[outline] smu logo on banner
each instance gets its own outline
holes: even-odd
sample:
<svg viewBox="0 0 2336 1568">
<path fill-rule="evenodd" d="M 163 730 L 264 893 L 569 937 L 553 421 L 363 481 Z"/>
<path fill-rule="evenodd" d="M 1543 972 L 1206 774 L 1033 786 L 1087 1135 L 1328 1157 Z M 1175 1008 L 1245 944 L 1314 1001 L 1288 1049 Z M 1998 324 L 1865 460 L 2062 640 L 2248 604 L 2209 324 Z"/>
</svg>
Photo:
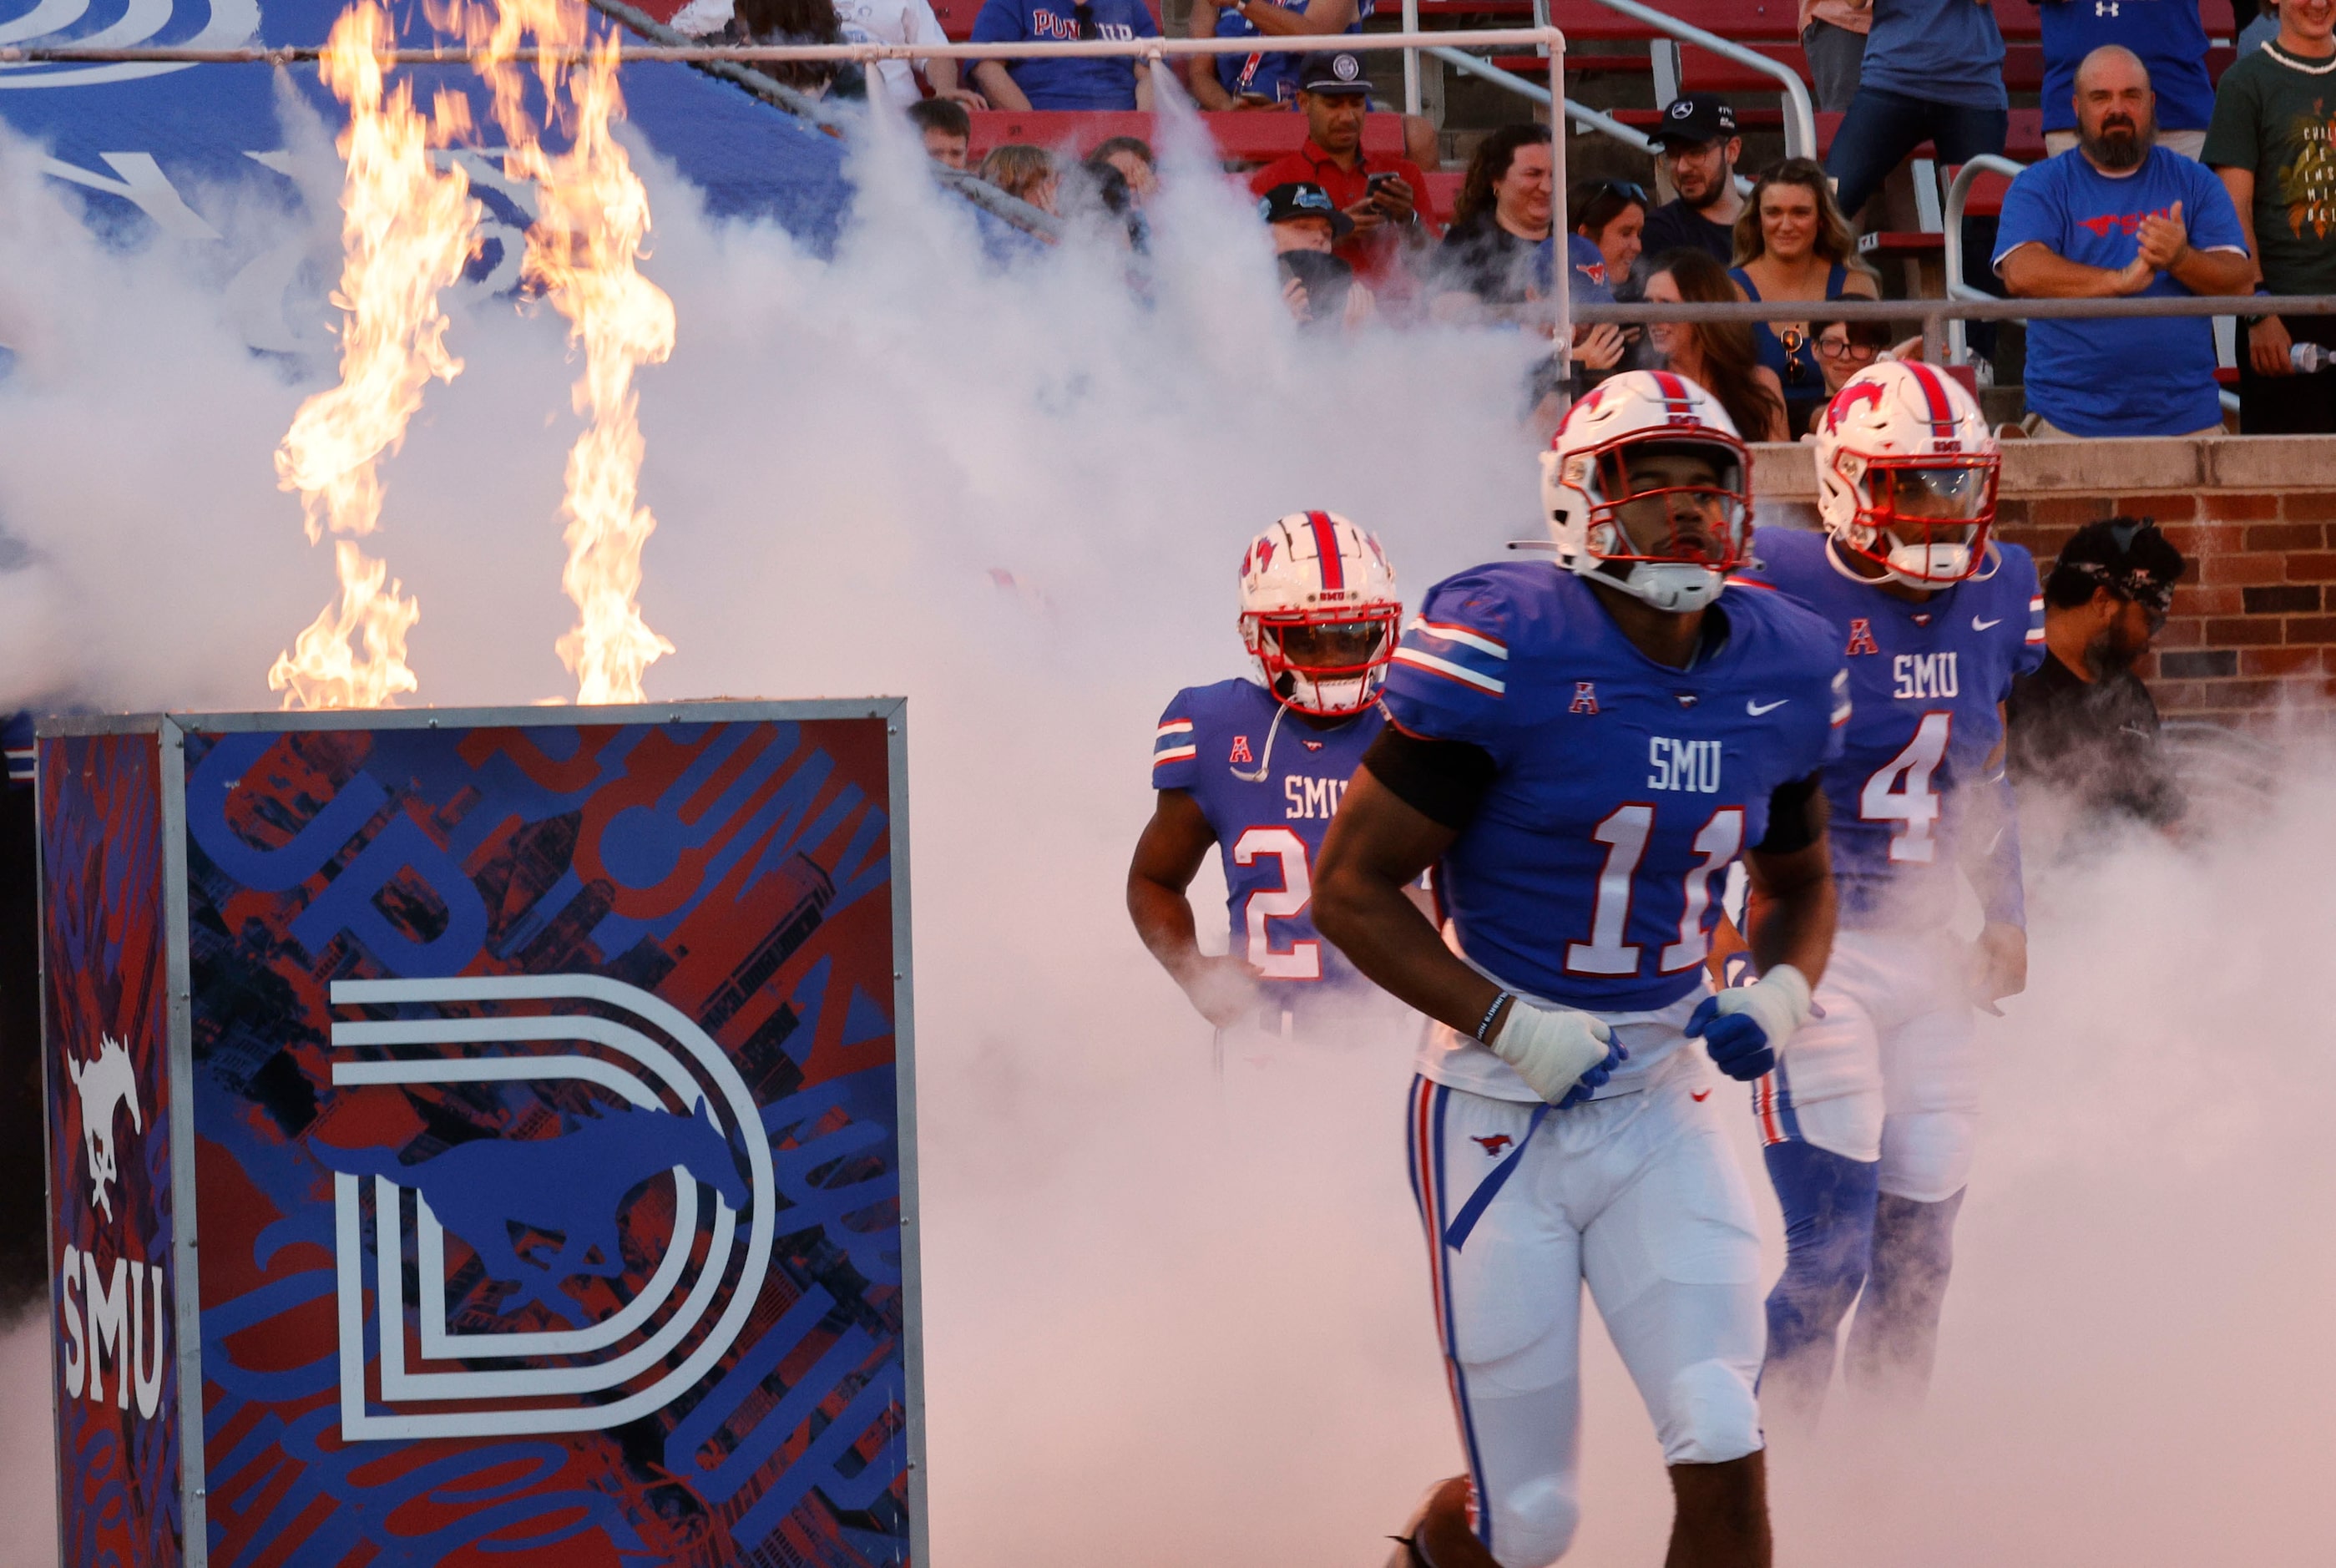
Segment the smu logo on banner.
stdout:
<svg viewBox="0 0 2336 1568">
<path fill-rule="evenodd" d="M 151 1419 L 159 1408 L 163 1384 L 168 1315 L 163 1267 L 113 1250 L 110 1270 L 97 1253 L 67 1243 L 56 1272 L 66 1343 L 62 1366 L 67 1395 L 101 1406 L 108 1400 L 103 1371 L 109 1360 L 114 1370 L 113 1401 L 119 1409 L 130 1409 L 133 1394 L 140 1417 Z M 134 1132 L 145 1128 L 133 1063 L 124 1043 L 102 1033 L 99 1054 L 87 1063 L 65 1056 L 66 1074 L 75 1089 L 93 1209 L 113 1222 L 112 1189 L 120 1176 L 117 1122 L 125 1113 Z"/>
<path fill-rule="evenodd" d="M 342 1088 L 504 1084 L 592 1085 L 617 1103 L 579 1097 L 549 1135 L 461 1141 L 409 1164 L 393 1147 L 343 1147 L 312 1137 L 308 1148 L 334 1174 L 342 1436 L 351 1441 L 579 1432 L 615 1427 L 662 1409 L 703 1381 L 740 1337 L 769 1268 L 778 1198 L 763 1116 L 738 1070 L 695 1020 L 647 991 L 597 975 L 569 974 L 335 982 L 332 1083 Z M 449 1318 L 448 1233 L 470 1251 L 464 1278 L 482 1272 L 492 1307 Z M 473 1015 L 467 1009 L 515 1003 L 583 1006 L 598 1010 Z M 507 1322 L 532 1305 L 566 1327 L 529 1329 Z M 414 1269 L 416 1326 L 409 1334 L 404 1275 Z M 646 1271 L 647 1278 L 620 1300 L 627 1276 Z M 358 1008 L 395 1018 L 341 1016 Z"/>
</svg>

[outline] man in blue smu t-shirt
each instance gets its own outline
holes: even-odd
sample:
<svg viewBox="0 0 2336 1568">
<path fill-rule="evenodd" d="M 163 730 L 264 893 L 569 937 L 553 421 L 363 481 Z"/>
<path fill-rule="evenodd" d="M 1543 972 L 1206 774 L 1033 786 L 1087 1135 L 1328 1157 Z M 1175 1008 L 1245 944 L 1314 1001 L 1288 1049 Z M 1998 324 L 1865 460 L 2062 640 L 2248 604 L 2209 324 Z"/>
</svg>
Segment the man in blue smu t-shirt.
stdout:
<svg viewBox="0 0 2336 1568">
<path fill-rule="evenodd" d="M 2048 154 L 2059 155 L 2077 146 L 2074 88 L 2077 68 L 2096 48 L 2114 44 L 2128 48 L 2142 61 L 2156 93 L 2160 143 L 2185 156 L 2199 157 L 2216 97 L 2205 67 L 2208 42 L 2199 0 L 2037 0 L 2045 70 L 2040 100 Z"/>
<path fill-rule="evenodd" d="M 2108 45 L 2088 56 L 2075 77 L 2079 147 L 2026 170 L 2013 182 L 2002 204 L 1995 266 L 2011 295 L 2027 298 L 2247 294 L 2254 266 L 2228 193 L 2214 173 L 2192 160 L 2155 145 L 2154 100 L 2145 68 L 2128 50 Z M 2036 433 L 2098 437 L 2221 433 L 2221 406 L 2214 377 L 2216 357 L 2209 317 L 2036 320 L 2029 325 L 2025 388 L 2029 410 L 2045 423 Z"/>
<path fill-rule="evenodd" d="M 976 84 L 996 108 L 1010 110 L 1149 111 L 1153 102 L 1150 69 L 1125 58 L 1031 58 L 1010 62 L 982 61 L 974 72 Z M 970 34 L 972 43 L 1033 42 L 1043 44 L 1094 40 L 1125 41 L 1161 36 L 1157 20 L 1143 0 L 985 0 Z"/>
</svg>

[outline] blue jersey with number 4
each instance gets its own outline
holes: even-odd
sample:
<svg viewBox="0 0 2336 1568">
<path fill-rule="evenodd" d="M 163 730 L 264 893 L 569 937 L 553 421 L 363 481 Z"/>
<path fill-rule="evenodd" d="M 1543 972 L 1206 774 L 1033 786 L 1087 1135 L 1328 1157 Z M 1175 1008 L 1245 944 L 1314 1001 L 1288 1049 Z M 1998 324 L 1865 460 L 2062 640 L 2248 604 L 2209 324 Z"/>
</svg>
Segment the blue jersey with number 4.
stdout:
<svg viewBox="0 0 2336 1568">
<path fill-rule="evenodd" d="M 1357 766 L 1385 722 L 1377 707 L 1327 727 L 1317 727 L 1294 711 L 1283 715 L 1276 699 L 1253 679 L 1233 679 L 1179 692 L 1163 714 L 1156 734 L 1153 772 L 1154 788 L 1183 790 L 1194 799 L 1217 837 L 1227 890 L 1231 955 L 1244 957 L 1263 976 L 1269 999 L 1290 1007 L 1333 986 L 1364 983 L 1349 962 L 1317 933 L 1311 919 L 1312 869 L 1336 806 Z"/>
<path fill-rule="evenodd" d="M 2044 654 L 2043 608 L 2032 557 L 2018 544 L 1994 545 L 1992 567 L 1917 604 L 1850 577 L 1831 560 L 1825 533 L 1766 527 L 1756 533 L 1754 553 L 1762 565 L 1744 576 L 1772 586 L 1824 618 L 1848 668 L 1854 712 L 1842 758 L 1825 773 L 1831 847 L 1844 925 L 1904 929 L 1943 925 L 1953 913 L 1957 824 L 1973 798 L 1961 794 L 1991 774 L 1986 764 L 2003 739 L 2000 711 L 2014 677 L 2038 667 Z"/>
<path fill-rule="evenodd" d="M 1475 814 L 1437 866 L 1436 887 L 1464 955 L 1497 980 L 1552 1001 L 1602 1012 L 1656 1011 L 1697 988 L 1728 865 L 1766 835 L 1770 794 L 1781 785 L 1814 774 L 1836 755 L 1848 712 L 1842 660 L 1824 622 L 1776 594 L 1731 588 L 1717 601 L 1726 639 L 1683 671 L 1652 662 L 1622 635 L 1589 586 L 1554 563 L 1544 560 L 1484 565 L 1433 588 L 1399 648 L 1382 700 L 1393 724 L 1421 737 L 1472 743 L 1491 755 L 1498 773 Z"/>
</svg>

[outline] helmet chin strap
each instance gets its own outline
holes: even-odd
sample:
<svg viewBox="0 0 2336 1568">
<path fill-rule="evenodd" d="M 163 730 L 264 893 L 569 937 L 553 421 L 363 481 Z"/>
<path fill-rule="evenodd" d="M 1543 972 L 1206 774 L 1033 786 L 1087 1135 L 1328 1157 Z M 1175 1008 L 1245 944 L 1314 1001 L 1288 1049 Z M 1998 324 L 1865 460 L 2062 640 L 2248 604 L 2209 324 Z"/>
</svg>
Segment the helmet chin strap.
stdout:
<svg viewBox="0 0 2336 1568">
<path fill-rule="evenodd" d="M 1255 772 L 1248 772 L 1236 768 L 1230 768 L 1233 777 L 1243 782 L 1261 783 L 1270 775 L 1271 752 L 1279 728 L 1290 709 L 1285 695 L 1278 690 L 1281 682 L 1292 680 L 1288 671 L 1284 672 L 1276 681 L 1277 711 L 1260 755 L 1259 764 Z"/>
</svg>

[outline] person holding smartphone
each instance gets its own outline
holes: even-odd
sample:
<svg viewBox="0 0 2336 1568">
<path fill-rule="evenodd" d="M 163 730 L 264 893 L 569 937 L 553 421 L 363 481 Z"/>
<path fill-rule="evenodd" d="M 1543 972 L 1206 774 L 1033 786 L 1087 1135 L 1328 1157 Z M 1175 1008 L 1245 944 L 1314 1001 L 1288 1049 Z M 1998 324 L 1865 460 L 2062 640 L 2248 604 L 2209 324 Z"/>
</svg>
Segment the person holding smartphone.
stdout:
<svg viewBox="0 0 2336 1568">
<path fill-rule="evenodd" d="M 1335 243 L 1331 252 L 1348 264 L 1386 307 L 1405 312 L 1417 300 L 1420 261 L 1436 239 L 1436 228 L 1420 210 L 1426 195 L 1426 178 L 1411 160 L 1365 153 L 1362 140 L 1370 89 L 1358 55 L 1344 52 L 1308 55 L 1299 70 L 1296 103 L 1309 122 L 1309 136 L 1300 149 L 1254 171 L 1251 191 L 1260 198 L 1279 186 L 1300 182 L 1320 187 L 1351 226 Z"/>
<path fill-rule="evenodd" d="M 1280 274 L 1284 301 L 1301 327 L 1322 329 L 1354 328 L 1369 321 L 1375 313 L 1375 300 L 1368 287 L 1357 282 L 1354 268 L 1333 252 L 1337 241 L 1351 233 L 1352 222 L 1319 184 L 1292 181 L 1274 188 L 1260 199 L 1259 214 L 1269 227 Z"/>
</svg>

